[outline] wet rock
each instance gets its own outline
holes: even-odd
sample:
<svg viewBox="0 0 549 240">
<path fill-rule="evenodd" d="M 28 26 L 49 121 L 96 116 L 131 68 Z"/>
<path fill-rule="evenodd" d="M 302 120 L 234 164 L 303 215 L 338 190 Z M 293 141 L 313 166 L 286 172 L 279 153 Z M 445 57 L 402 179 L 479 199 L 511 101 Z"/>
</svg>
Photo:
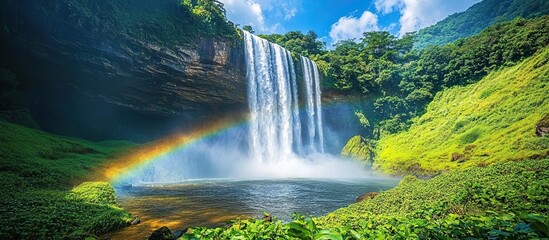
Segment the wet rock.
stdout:
<svg viewBox="0 0 549 240">
<path fill-rule="evenodd" d="M 164 226 L 155 231 L 149 236 L 148 240 L 175 240 L 176 238 L 172 233 L 168 227 Z"/>
<path fill-rule="evenodd" d="M 185 229 L 173 231 L 173 234 L 176 239 L 181 237 L 182 236 L 187 232 L 188 228 L 185 228 Z"/>
<path fill-rule="evenodd" d="M 133 225 L 139 224 L 141 221 L 139 217 L 135 217 L 131 222 L 130 224 Z"/>
<path fill-rule="evenodd" d="M 265 213 L 262 219 L 263 221 L 272 222 L 272 217 L 270 215 L 266 214 Z"/>
<path fill-rule="evenodd" d="M 377 192 L 368 192 L 370 193 L 366 193 L 358 197 L 355 202 L 359 202 L 363 201 L 367 199 L 372 199 L 376 197 L 379 193 Z"/>
</svg>

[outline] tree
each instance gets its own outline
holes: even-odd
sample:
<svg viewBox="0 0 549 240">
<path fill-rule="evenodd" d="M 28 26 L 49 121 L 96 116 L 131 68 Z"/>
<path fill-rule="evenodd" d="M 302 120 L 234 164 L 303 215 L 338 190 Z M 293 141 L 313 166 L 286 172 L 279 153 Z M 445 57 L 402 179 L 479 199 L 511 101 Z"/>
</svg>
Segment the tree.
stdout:
<svg viewBox="0 0 549 240">
<path fill-rule="evenodd" d="M 243 28 L 243 30 L 248 32 L 254 34 L 255 32 L 252 27 L 253 26 L 248 25 L 244 25 L 246 26 L 243 26 L 242 30 Z"/>
<path fill-rule="evenodd" d="M 283 35 L 279 34 L 263 35 L 258 35 L 261 37 L 271 42 L 276 43 L 289 50 L 290 51 L 304 56 L 311 57 L 315 55 L 321 54 L 325 52 L 323 49 L 325 47 L 325 43 L 318 40 L 318 37 L 316 33 L 310 30 L 307 34 L 297 31 L 290 31 Z"/>
</svg>

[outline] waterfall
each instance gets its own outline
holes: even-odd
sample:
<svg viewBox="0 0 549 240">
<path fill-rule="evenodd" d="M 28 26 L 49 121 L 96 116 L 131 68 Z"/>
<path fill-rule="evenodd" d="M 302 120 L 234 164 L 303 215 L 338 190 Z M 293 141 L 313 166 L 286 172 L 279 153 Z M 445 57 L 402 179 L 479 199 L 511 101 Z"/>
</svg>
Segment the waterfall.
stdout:
<svg viewBox="0 0 549 240">
<path fill-rule="evenodd" d="M 153 151 L 156 155 L 148 160 L 148 164 L 143 164 L 119 179 L 121 184 L 171 183 L 192 179 L 215 178 L 269 178 L 290 177 L 313 178 L 365 176 L 360 164 L 343 160 L 328 154 L 314 154 L 324 153 L 320 77 L 317 65 L 307 57 L 301 57 L 295 63 L 290 52 L 278 45 L 269 42 L 250 33 L 244 32 L 246 71 L 248 83 L 248 104 L 250 115 L 249 125 L 239 125 L 226 129 L 221 133 L 206 137 L 201 133 L 198 139 L 192 133 L 180 135 L 195 139 L 183 145 L 173 145 L 167 153 L 157 154 Z"/>
<path fill-rule="evenodd" d="M 299 108 L 298 84 L 292 57 L 289 51 L 273 43 L 244 31 L 245 51 L 248 85 L 248 103 L 250 111 L 250 132 L 249 140 L 251 157 L 260 162 L 275 161 L 288 158 L 303 152 L 302 126 Z M 321 97 L 318 68 L 315 63 L 308 58 L 302 57 L 303 75 L 305 91 L 304 97 L 306 117 L 305 125 L 307 133 L 308 152 L 324 152 L 321 110 Z"/>
<path fill-rule="evenodd" d="M 308 58 L 301 56 L 301 60 L 303 68 L 303 75 L 305 83 L 307 120 L 308 130 L 308 136 L 309 148 L 314 151 L 324 152 L 322 120 L 321 105 L 321 100 L 320 79 L 317 65 Z"/>
<path fill-rule="evenodd" d="M 320 152 L 324 152 L 324 147 L 322 119 L 321 95 L 320 82 L 320 78 L 318 68 L 316 64 L 317 63 L 315 63 L 309 59 L 307 59 L 313 66 L 314 79 L 312 81 L 314 82 L 315 90 L 314 96 L 315 96 L 316 121 L 318 140 L 318 149 Z"/>
</svg>

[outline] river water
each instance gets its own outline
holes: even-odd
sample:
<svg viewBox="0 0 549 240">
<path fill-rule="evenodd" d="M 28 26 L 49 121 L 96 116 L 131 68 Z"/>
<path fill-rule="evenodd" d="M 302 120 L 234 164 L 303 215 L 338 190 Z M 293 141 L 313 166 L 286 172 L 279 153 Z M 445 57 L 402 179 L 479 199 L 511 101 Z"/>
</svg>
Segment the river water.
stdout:
<svg viewBox="0 0 549 240">
<path fill-rule="evenodd" d="M 262 218 L 264 211 L 284 221 L 290 220 L 292 213 L 296 212 L 305 215 L 320 216 L 353 203 L 359 195 L 368 192 L 387 190 L 393 187 L 398 183 L 397 179 L 372 177 L 361 179 L 331 180 L 323 179 L 287 179 L 265 180 L 205 180 L 191 181 L 175 184 L 164 184 L 136 186 L 117 189 L 119 203 L 127 210 L 142 219 L 141 223 L 104 236 L 114 239 L 145 239 L 155 230 L 163 226 L 167 226 L 173 231 L 193 226 L 217 226 L 233 219 Z"/>
</svg>

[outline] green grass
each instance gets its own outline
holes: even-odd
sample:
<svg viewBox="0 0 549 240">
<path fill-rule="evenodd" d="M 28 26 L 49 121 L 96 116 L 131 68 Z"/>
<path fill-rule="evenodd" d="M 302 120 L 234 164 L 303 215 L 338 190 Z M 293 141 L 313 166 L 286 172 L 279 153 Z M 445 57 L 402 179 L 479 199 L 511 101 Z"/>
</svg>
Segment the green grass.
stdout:
<svg viewBox="0 0 549 240">
<path fill-rule="evenodd" d="M 518 162 L 509 162 L 496 164 L 488 167 L 480 167 L 463 170 L 457 170 L 445 173 L 428 180 L 421 180 L 410 175 L 406 176 L 397 187 L 381 193 L 373 199 L 356 203 L 327 215 L 322 221 L 327 225 L 336 225 L 353 222 L 352 218 L 359 219 L 369 215 L 381 215 L 411 217 L 431 217 L 436 216 L 440 217 L 450 214 L 466 215 L 483 213 L 488 210 L 504 213 L 515 213 L 526 212 L 544 214 L 549 213 L 549 195 L 546 194 L 549 189 L 549 159 L 542 160 L 529 160 Z M 345 219 L 346 215 L 350 219 Z"/>
<path fill-rule="evenodd" d="M 135 145 L 129 142 L 121 141 L 111 141 L 95 143 L 73 138 L 55 136 L 41 131 L 24 127 L 14 124 L 4 122 L 0 122 L 0 172 L 3 174 L 9 173 L 18 175 L 19 177 L 24 178 L 29 186 L 52 189 L 68 188 L 84 180 L 88 180 L 87 176 L 91 173 L 93 169 L 110 162 L 114 158 L 116 154 L 126 149 Z"/>
<path fill-rule="evenodd" d="M 132 220 L 131 215 L 116 205 L 116 199 L 114 189 L 107 182 L 87 182 L 77 185 L 84 181 L 102 177 L 94 174 L 94 169 L 99 169 L 113 160 L 117 153 L 134 146 L 131 142 L 115 141 L 95 143 L 72 138 L 56 136 L 37 130 L 10 123 L 0 122 L 0 182 L 2 183 L 0 203 L 0 239 L 57 239 L 73 237 L 77 239 L 98 234 L 125 226 Z"/>
<path fill-rule="evenodd" d="M 536 137 L 535 130 L 536 123 L 549 112 L 549 47 L 545 50 L 515 66 L 493 72 L 477 83 L 466 86 L 454 87 L 439 93 L 429 105 L 425 114 L 415 120 L 409 130 L 391 135 L 382 136 L 377 145 L 377 155 L 374 166 L 384 172 L 399 174 L 407 172 L 415 172 L 423 174 L 434 174 L 453 169 L 459 169 L 490 164 L 497 162 L 541 157 L 549 155 L 549 138 Z"/>
<path fill-rule="evenodd" d="M 381 193 L 375 197 L 335 211 L 321 218 L 307 218 L 298 215 L 294 216 L 294 221 L 285 224 L 279 221 L 270 222 L 259 220 L 238 220 L 225 227 L 213 228 L 192 228 L 182 239 L 419 239 L 463 239 L 468 237 L 486 239 L 532 239 L 548 237 L 549 217 L 549 196 L 545 193 L 549 192 L 549 159 L 501 163 L 490 166 L 448 172 L 428 180 L 420 180 L 412 176 L 405 177 L 397 187 Z"/>
</svg>

